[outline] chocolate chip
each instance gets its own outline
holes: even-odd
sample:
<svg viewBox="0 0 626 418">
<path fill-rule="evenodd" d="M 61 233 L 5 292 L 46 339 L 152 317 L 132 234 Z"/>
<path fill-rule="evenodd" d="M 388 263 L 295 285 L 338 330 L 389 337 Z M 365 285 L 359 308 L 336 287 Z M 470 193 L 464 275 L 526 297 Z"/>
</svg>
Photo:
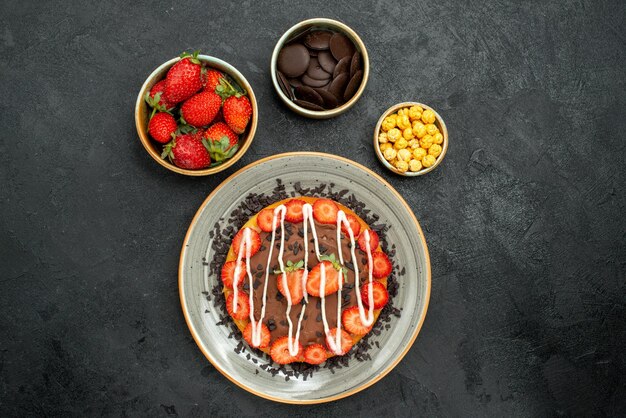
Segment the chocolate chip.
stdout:
<svg viewBox="0 0 626 418">
<path fill-rule="evenodd" d="M 286 46 L 282 48 L 278 55 L 277 64 L 278 69 L 287 77 L 298 77 L 304 74 L 308 67 L 311 58 L 306 47 L 300 44 L 295 43 Z"/>
<path fill-rule="evenodd" d="M 322 321 L 322 317 L 321 313 L 316 316 L 316 320 L 317 322 L 321 322 Z"/>
<path fill-rule="evenodd" d="M 304 85 L 311 87 L 324 87 L 330 84 L 331 79 L 330 78 L 322 80 L 319 80 L 312 78 L 305 74 L 301 78 L 302 81 Z"/>
<path fill-rule="evenodd" d="M 324 107 L 327 109 L 332 109 L 338 106 L 338 102 L 337 98 L 333 95 L 333 94 L 322 88 L 317 88 L 315 89 L 314 89 L 322 98 L 324 102 Z"/>
<path fill-rule="evenodd" d="M 342 101 L 344 96 L 344 92 L 347 85 L 349 81 L 349 75 L 346 73 L 341 73 L 332 81 L 328 89 L 328 91 L 334 95 L 337 99 Z"/>
<path fill-rule="evenodd" d="M 277 73 L 277 77 L 279 86 L 285 95 L 287 96 L 292 100 L 296 99 L 291 89 L 291 87 L 287 78 L 284 74 L 279 71 Z"/>
<path fill-rule="evenodd" d="M 318 54 L 317 59 L 322 69 L 326 72 L 332 75 L 337 64 L 337 62 L 329 51 L 323 51 Z"/>
<path fill-rule="evenodd" d="M 352 58 L 350 57 L 345 57 L 338 61 L 338 62 L 334 69 L 333 74 L 333 78 L 337 78 L 338 74 L 345 73 L 349 72 Z"/>
<path fill-rule="evenodd" d="M 331 78 L 333 72 L 328 72 L 324 70 L 321 66 L 319 61 L 317 57 L 312 57 L 306 72 L 307 76 L 313 79 L 320 80 L 327 80 Z"/>
<path fill-rule="evenodd" d="M 359 69 L 351 79 L 346 88 L 343 97 L 345 101 L 347 101 L 354 96 L 360 85 L 363 77 L 363 71 Z"/>
<path fill-rule="evenodd" d="M 358 51 L 356 52 L 355 52 L 351 59 L 350 70 L 350 77 L 352 78 L 356 73 L 356 72 L 362 68 L 362 60 L 361 55 Z"/>
<path fill-rule="evenodd" d="M 351 56 L 354 54 L 355 50 L 354 44 L 352 42 L 347 36 L 341 33 L 334 33 L 330 39 L 329 44 L 330 50 L 332 54 L 336 60 L 340 60 L 347 56 Z"/>
<path fill-rule="evenodd" d="M 295 88 L 295 87 L 302 86 L 303 84 L 300 79 L 296 78 L 289 78 L 288 81 L 291 86 Z"/>
<path fill-rule="evenodd" d="M 327 31 L 315 30 L 306 35 L 304 42 L 306 46 L 314 50 L 325 50 L 329 48 L 330 40 L 335 35 L 331 32 Z"/>
<path fill-rule="evenodd" d="M 299 87 L 295 88 L 294 92 L 297 98 L 301 100 L 321 106 L 324 104 L 322 97 L 314 90 L 310 87 L 304 86 Z"/>
<path fill-rule="evenodd" d="M 323 111 L 325 110 L 322 106 L 302 100 L 297 99 L 293 101 L 296 105 L 310 110 L 319 111 Z"/>
</svg>

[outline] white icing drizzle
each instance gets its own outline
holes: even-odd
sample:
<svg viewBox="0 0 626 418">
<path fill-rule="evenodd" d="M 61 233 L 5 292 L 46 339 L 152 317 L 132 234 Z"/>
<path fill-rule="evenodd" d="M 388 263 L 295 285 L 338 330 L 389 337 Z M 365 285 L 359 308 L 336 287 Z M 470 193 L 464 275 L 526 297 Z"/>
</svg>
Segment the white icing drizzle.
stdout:
<svg viewBox="0 0 626 418">
<path fill-rule="evenodd" d="M 244 228 L 242 238 L 239 247 L 234 274 L 233 285 L 234 294 L 233 301 L 233 312 L 236 313 L 238 304 L 238 285 L 239 283 L 237 279 L 241 271 L 240 265 L 243 254 L 243 250 L 244 244 L 246 249 L 245 253 L 247 274 L 251 284 L 252 282 L 252 277 L 250 265 L 251 249 L 251 232 L 250 228 Z"/>
<path fill-rule="evenodd" d="M 306 283 L 308 275 L 308 258 L 309 254 L 308 247 L 309 240 L 308 239 L 308 224 L 310 221 L 312 233 L 314 240 L 314 244 L 316 256 L 319 262 L 321 255 L 319 249 L 319 245 L 314 221 L 312 204 L 304 203 L 302 210 L 303 214 L 304 244 L 304 272 L 302 280 L 303 292 L 305 301 L 308 302 L 308 293 L 306 289 Z"/>
</svg>

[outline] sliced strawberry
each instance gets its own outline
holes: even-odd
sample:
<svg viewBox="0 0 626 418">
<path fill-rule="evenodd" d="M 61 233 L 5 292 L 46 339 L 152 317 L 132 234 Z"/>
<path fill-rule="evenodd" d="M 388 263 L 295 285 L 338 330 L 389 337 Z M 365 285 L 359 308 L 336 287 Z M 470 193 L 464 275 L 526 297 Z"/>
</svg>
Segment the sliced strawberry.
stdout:
<svg viewBox="0 0 626 418">
<path fill-rule="evenodd" d="M 252 256 L 258 252 L 261 246 L 261 240 L 259 234 L 254 230 L 250 228 L 243 228 L 237 233 L 233 239 L 232 244 L 233 249 L 236 255 L 240 254 L 239 253 L 241 242 L 243 238 L 243 234 L 245 229 L 250 229 L 250 239 L 251 245 L 250 252 L 250 256 Z M 243 255 L 246 256 L 246 245 L 244 241 L 243 250 Z"/>
<path fill-rule="evenodd" d="M 303 298 L 302 277 L 304 273 L 304 269 L 299 269 L 288 273 L 286 278 L 290 296 L 291 298 L 291 303 L 294 305 L 300 303 Z M 283 296 L 287 297 L 287 291 L 283 285 L 283 277 L 282 273 L 276 277 L 277 282 L 277 286 L 279 291 Z"/>
<path fill-rule="evenodd" d="M 275 340 L 271 346 L 270 355 L 273 361 L 279 364 L 287 364 L 298 361 L 299 356 L 303 353 L 303 348 L 299 341 L 293 343 L 297 345 L 298 350 L 296 355 L 292 356 L 289 351 L 289 336 L 284 336 Z"/>
<path fill-rule="evenodd" d="M 377 281 L 373 281 L 372 285 L 373 295 L 374 309 L 381 309 L 387 304 L 388 300 L 388 294 L 387 290 L 383 284 Z M 369 308 L 369 283 L 367 282 L 362 285 L 361 290 L 361 297 L 364 304 Z"/>
<path fill-rule="evenodd" d="M 304 361 L 310 364 L 317 365 L 322 363 L 327 360 L 327 352 L 325 348 L 320 344 L 309 344 L 304 351 Z"/>
<path fill-rule="evenodd" d="M 261 330 L 260 343 L 258 346 L 254 346 L 252 338 L 252 323 L 249 321 L 243 332 L 243 337 L 248 344 L 252 347 L 263 349 L 269 347 L 270 341 L 270 333 L 269 329 L 265 324 L 261 324 Z"/>
<path fill-rule="evenodd" d="M 314 219 L 318 222 L 322 224 L 336 224 L 337 216 L 339 209 L 335 202 L 329 199 L 318 199 L 313 206 L 313 213 Z"/>
<path fill-rule="evenodd" d="M 256 220 L 257 224 L 262 231 L 267 232 L 272 232 L 275 228 L 273 227 L 274 213 L 274 209 L 266 208 L 258 213 Z"/>
<path fill-rule="evenodd" d="M 325 268 L 325 284 L 323 292 L 324 296 L 337 292 L 339 287 L 338 278 L 340 273 L 334 267 L 330 261 L 323 261 L 318 264 L 308 273 L 306 287 L 307 293 L 313 296 L 320 296 L 321 272 L 321 265 L 323 264 Z"/>
<path fill-rule="evenodd" d="M 359 335 L 364 335 L 371 331 L 372 326 L 367 326 L 363 325 L 360 316 L 359 309 L 357 306 L 353 306 L 343 311 L 342 316 L 342 322 L 343 326 L 346 330 L 352 334 Z"/>
<path fill-rule="evenodd" d="M 367 230 L 369 234 L 369 238 L 370 248 L 371 252 L 375 252 L 379 245 L 379 239 L 378 235 L 375 231 L 371 230 Z M 363 252 L 367 252 L 365 233 L 365 231 L 359 235 L 358 241 L 359 247 Z"/>
<path fill-rule="evenodd" d="M 359 236 L 359 234 L 361 227 L 360 223 L 356 217 L 352 215 L 348 214 L 347 213 L 346 217 L 355 238 Z M 343 222 L 341 224 L 341 229 L 343 233 L 344 233 L 346 237 L 349 237 L 349 233 L 348 230 Z"/>
<path fill-rule="evenodd" d="M 392 271 L 392 265 L 389 259 L 385 253 L 381 251 L 377 251 L 372 254 L 373 268 L 373 276 L 380 279 L 388 276 Z"/>
<path fill-rule="evenodd" d="M 229 261 L 224 264 L 221 271 L 221 278 L 223 283 L 226 288 L 232 289 L 234 285 L 235 273 L 237 262 L 235 261 Z M 239 262 L 240 271 L 236 281 L 239 288 L 244 284 L 244 280 L 246 273 L 246 264 L 242 261 Z"/>
<path fill-rule="evenodd" d="M 351 336 L 346 331 L 342 330 L 340 332 L 340 343 L 339 341 L 341 351 L 340 354 L 336 353 L 332 348 L 331 344 L 328 340 L 332 340 L 333 345 L 335 342 L 337 328 L 332 328 L 329 332 L 326 338 L 326 344 L 328 348 L 333 354 L 342 355 L 346 354 L 351 349 L 353 345 L 353 341 Z"/>
<path fill-rule="evenodd" d="M 302 200 L 298 199 L 292 199 L 285 203 L 286 209 L 285 220 L 292 223 L 298 223 L 302 222 L 304 218 L 303 211 L 303 206 L 306 202 Z"/>
<path fill-rule="evenodd" d="M 230 316 L 234 319 L 239 320 L 243 320 L 249 317 L 250 313 L 249 295 L 241 290 L 238 294 L 237 305 L 237 312 L 234 312 L 234 293 L 231 293 L 226 300 L 226 304 L 227 310 Z"/>
</svg>

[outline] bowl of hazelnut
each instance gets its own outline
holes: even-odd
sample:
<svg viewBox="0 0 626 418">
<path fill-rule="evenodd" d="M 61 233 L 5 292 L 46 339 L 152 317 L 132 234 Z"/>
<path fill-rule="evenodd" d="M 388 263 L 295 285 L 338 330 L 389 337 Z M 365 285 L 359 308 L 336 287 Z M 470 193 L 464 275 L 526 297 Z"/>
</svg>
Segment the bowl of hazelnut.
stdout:
<svg viewBox="0 0 626 418">
<path fill-rule="evenodd" d="M 448 146 L 448 134 L 446 126 L 440 115 L 432 108 L 424 104 L 416 102 L 404 102 L 395 105 L 386 110 L 379 119 L 374 131 L 374 148 L 378 158 L 384 166 L 394 173 L 405 176 L 418 176 L 426 174 L 434 170 L 444 159 Z"/>
</svg>

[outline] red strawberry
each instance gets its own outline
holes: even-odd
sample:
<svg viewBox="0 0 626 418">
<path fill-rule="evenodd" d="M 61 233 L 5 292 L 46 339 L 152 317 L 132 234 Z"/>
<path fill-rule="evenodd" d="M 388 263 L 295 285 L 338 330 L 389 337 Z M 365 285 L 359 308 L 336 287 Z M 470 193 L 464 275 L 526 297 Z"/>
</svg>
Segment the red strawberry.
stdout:
<svg viewBox="0 0 626 418">
<path fill-rule="evenodd" d="M 272 345 L 270 349 L 270 355 L 273 361 L 279 364 L 288 364 L 294 362 L 299 361 L 299 356 L 302 354 L 303 348 L 300 342 L 295 341 L 292 343 L 297 345 L 297 354 L 294 356 L 291 355 L 289 351 L 289 336 L 284 336 L 275 340 Z"/>
<path fill-rule="evenodd" d="M 249 295 L 245 292 L 241 291 L 238 293 L 237 306 L 237 312 L 234 312 L 234 293 L 231 293 L 228 297 L 226 301 L 226 307 L 229 314 L 233 319 L 239 320 L 243 320 L 249 317 L 250 312 Z"/>
<path fill-rule="evenodd" d="M 355 238 L 359 236 L 360 229 L 361 227 L 360 223 L 356 217 L 352 215 L 348 214 L 347 213 L 346 218 L 349 224 Z M 348 230 L 343 222 L 342 221 L 341 228 L 342 232 L 344 233 L 346 237 L 350 237 L 349 236 Z"/>
<path fill-rule="evenodd" d="M 204 135 L 205 140 L 203 141 L 211 157 L 214 162 L 222 162 L 232 157 L 238 149 L 238 137 L 224 122 L 217 122 L 207 129 Z"/>
<path fill-rule="evenodd" d="M 258 212 L 256 220 L 257 224 L 262 231 L 267 232 L 271 232 L 275 229 L 273 224 L 274 216 L 274 209 L 266 208 Z"/>
<path fill-rule="evenodd" d="M 381 309 L 387 304 L 388 300 L 388 293 L 384 285 L 377 281 L 373 281 L 372 285 L 373 293 L 373 297 L 374 309 Z M 361 288 L 361 297 L 364 304 L 369 308 L 369 282 L 365 282 Z"/>
<path fill-rule="evenodd" d="M 319 199 L 314 202 L 313 208 L 313 216 L 316 221 L 322 224 L 336 224 L 337 216 L 339 209 L 335 202 L 329 199 Z"/>
<path fill-rule="evenodd" d="M 243 134 L 249 122 L 252 112 L 252 108 L 249 99 L 245 96 L 239 96 L 235 95 L 227 98 L 223 104 L 223 113 L 225 121 L 234 132 L 238 134 Z"/>
<path fill-rule="evenodd" d="M 149 93 L 146 97 L 148 104 L 154 108 L 159 108 L 159 110 L 167 110 L 172 108 L 176 105 L 170 102 L 164 92 L 166 83 L 165 78 L 155 84 L 151 89 Z"/>
<path fill-rule="evenodd" d="M 237 233 L 233 239 L 232 244 L 233 249 L 236 255 L 240 254 L 239 253 L 240 247 L 243 237 L 244 229 L 250 229 L 250 239 L 251 245 L 250 252 L 252 256 L 258 252 L 261 246 L 261 240 L 259 234 L 255 230 L 248 228 L 243 228 Z M 244 240 L 243 249 L 243 255 L 245 258 L 247 250 L 245 242 Z"/>
<path fill-rule="evenodd" d="M 169 157 L 174 164 L 181 168 L 188 169 L 200 169 L 208 167 L 211 163 L 211 159 L 209 154 L 201 140 L 202 131 L 178 135 L 176 138 L 166 145 L 162 154 L 162 158 Z"/>
<path fill-rule="evenodd" d="M 220 109 L 221 103 L 221 98 L 216 93 L 209 91 L 204 91 L 193 96 L 184 102 L 181 107 L 181 115 L 186 123 L 195 127 L 205 126 L 212 122 Z"/>
<path fill-rule="evenodd" d="M 183 101 L 191 97 L 202 88 L 202 68 L 200 60 L 197 58 L 198 50 L 191 55 L 187 53 L 180 54 L 182 59 L 171 67 L 166 76 L 166 82 L 164 92 L 169 102 L 175 104 Z"/>
<path fill-rule="evenodd" d="M 347 353 L 351 349 L 353 345 L 353 341 L 351 336 L 346 331 L 342 330 L 340 332 L 340 342 L 339 340 L 340 348 L 340 354 L 337 355 L 343 355 Z M 332 328 L 329 332 L 326 338 L 326 344 L 329 349 L 333 354 L 337 354 L 332 348 L 331 344 L 330 344 L 329 340 L 332 340 L 333 345 L 335 342 L 335 336 L 338 328 Z"/>
<path fill-rule="evenodd" d="M 376 232 L 370 229 L 368 230 L 370 247 L 371 252 L 376 251 L 379 245 L 379 238 Z M 365 231 L 359 235 L 358 242 L 360 248 L 363 252 L 367 252 L 365 233 Z"/>
<path fill-rule="evenodd" d="M 261 324 L 261 329 L 260 344 L 255 347 L 252 340 L 252 323 L 249 321 L 243 332 L 243 337 L 248 344 L 252 347 L 263 349 L 269 347 L 270 341 L 270 333 L 269 329 L 265 324 Z"/>
<path fill-rule="evenodd" d="M 304 361 L 310 364 L 317 365 L 322 363 L 327 360 L 327 352 L 325 348 L 320 344 L 312 344 L 308 345 L 304 351 Z"/>
<path fill-rule="evenodd" d="M 221 271 L 221 279 L 225 287 L 232 289 L 234 285 L 235 274 L 235 270 L 237 265 L 236 261 L 229 261 L 224 264 Z M 246 264 L 242 261 L 239 262 L 240 271 L 236 281 L 239 288 L 244 284 L 244 280 L 247 272 L 246 268 Z"/>
<path fill-rule="evenodd" d="M 313 296 L 320 296 L 321 266 L 323 264 L 325 268 L 325 284 L 323 292 L 325 296 L 337 292 L 339 287 L 338 278 L 340 273 L 333 265 L 332 261 L 322 261 L 314 267 L 309 273 L 307 277 L 307 281 L 306 285 L 307 293 Z"/>
<path fill-rule="evenodd" d="M 352 334 L 359 335 L 364 335 L 371 331 L 372 327 L 371 325 L 368 327 L 364 326 L 361 320 L 359 312 L 359 308 L 357 306 L 353 306 L 343 311 L 342 316 L 342 322 L 343 326 L 346 330 Z"/>
<path fill-rule="evenodd" d="M 388 276 L 392 271 L 392 265 L 389 259 L 386 254 L 381 251 L 377 251 L 372 254 L 373 267 L 372 271 L 373 277 L 380 279 Z"/>
<path fill-rule="evenodd" d="M 303 211 L 303 205 L 306 203 L 302 200 L 298 199 L 292 199 L 285 203 L 286 209 L 285 220 L 292 223 L 297 223 L 302 222 L 304 218 Z"/>
<path fill-rule="evenodd" d="M 303 264 L 304 264 L 302 260 L 295 264 L 290 261 L 287 262 L 287 267 L 285 267 L 287 283 L 292 304 L 294 305 L 300 303 L 303 298 L 302 278 L 304 273 Z M 275 271 L 278 289 L 281 294 L 286 297 L 287 295 L 287 291 L 284 287 L 283 282 L 283 275 L 279 271 Z"/>
<path fill-rule="evenodd" d="M 219 71 L 212 69 L 208 69 L 204 75 L 203 73 L 204 89 L 206 91 L 210 91 L 215 92 L 216 87 L 220 84 L 220 79 L 224 77 L 223 73 Z"/>
<path fill-rule="evenodd" d="M 154 139 L 158 142 L 164 144 L 172 140 L 172 135 L 177 130 L 178 126 L 174 117 L 170 114 L 166 112 L 159 112 L 152 117 L 148 125 L 148 131 L 152 137 Z"/>
</svg>

